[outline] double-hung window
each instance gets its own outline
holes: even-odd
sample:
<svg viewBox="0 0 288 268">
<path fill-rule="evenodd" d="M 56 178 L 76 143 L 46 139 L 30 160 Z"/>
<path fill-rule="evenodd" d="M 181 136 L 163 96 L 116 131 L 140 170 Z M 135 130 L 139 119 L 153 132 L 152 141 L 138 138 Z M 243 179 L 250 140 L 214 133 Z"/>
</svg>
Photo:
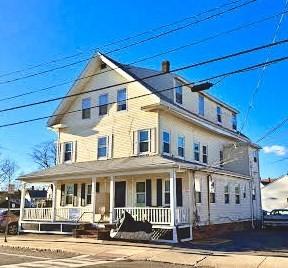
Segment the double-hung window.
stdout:
<svg viewBox="0 0 288 268">
<path fill-rule="evenodd" d="M 150 131 L 148 130 L 140 130 L 139 133 L 139 153 L 146 153 L 150 151 Z"/>
<path fill-rule="evenodd" d="M 65 193 L 66 199 L 66 205 L 71 205 L 73 204 L 74 192 L 74 184 L 66 184 L 66 189 Z"/>
<path fill-rule="evenodd" d="M 193 146 L 194 156 L 194 160 L 196 161 L 200 161 L 200 144 L 198 143 L 194 143 Z"/>
<path fill-rule="evenodd" d="M 254 184 L 252 187 L 252 200 L 256 200 L 256 188 Z"/>
<path fill-rule="evenodd" d="M 223 167 L 224 163 L 224 159 L 223 152 L 221 149 L 219 152 L 219 166 L 222 167 Z"/>
<path fill-rule="evenodd" d="M 211 178 L 209 178 L 209 197 L 210 203 L 214 203 L 216 202 L 215 185 L 215 180 Z"/>
<path fill-rule="evenodd" d="M 106 137 L 99 137 L 98 140 L 98 144 L 97 153 L 98 159 L 105 158 L 107 158 L 108 154 L 108 138 Z"/>
<path fill-rule="evenodd" d="M 88 185 L 87 186 L 87 192 L 86 201 L 87 199 L 86 204 L 88 205 L 92 203 L 92 185 L 90 184 Z"/>
<path fill-rule="evenodd" d="M 232 116 L 232 126 L 233 130 L 237 130 L 237 118 L 235 113 L 233 113 Z"/>
<path fill-rule="evenodd" d="M 200 94 L 198 98 L 198 111 L 199 115 L 204 116 L 204 108 L 205 110 L 204 106 L 205 108 L 204 103 L 204 96 Z"/>
<path fill-rule="evenodd" d="M 238 183 L 235 187 L 235 202 L 236 204 L 240 204 L 240 186 Z"/>
<path fill-rule="evenodd" d="M 222 122 L 222 110 L 220 106 L 217 106 L 217 122 L 221 124 Z"/>
<path fill-rule="evenodd" d="M 170 205 L 170 182 L 169 180 L 165 180 L 164 183 L 164 204 L 166 205 Z"/>
<path fill-rule="evenodd" d="M 183 102 L 183 87 L 181 83 L 179 81 L 175 80 L 175 101 L 177 104 L 181 104 L 182 106 Z"/>
<path fill-rule="evenodd" d="M 91 98 L 84 98 L 86 99 L 82 99 L 82 119 L 89 119 L 91 116 Z"/>
<path fill-rule="evenodd" d="M 145 186 L 145 182 L 136 182 L 136 202 L 138 206 L 145 206 L 146 202 L 146 195 Z"/>
<path fill-rule="evenodd" d="M 65 142 L 64 145 L 64 162 L 67 162 L 72 161 L 73 149 L 73 143 L 71 142 Z"/>
<path fill-rule="evenodd" d="M 208 163 L 208 146 L 207 145 L 203 145 L 202 148 L 202 162 L 206 164 Z"/>
<path fill-rule="evenodd" d="M 178 156 L 182 158 L 184 158 L 185 152 L 185 138 L 182 136 L 178 136 L 178 146 L 177 144 L 178 150 L 177 150 L 178 152 Z"/>
<path fill-rule="evenodd" d="M 117 91 L 117 111 L 119 111 L 126 110 L 127 108 L 127 95 L 126 97 L 127 93 L 126 88 L 122 89 L 121 89 Z"/>
<path fill-rule="evenodd" d="M 201 195 L 201 179 L 199 178 L 195 178 L 195 199 L 196 203 L 200 203 L 202 202 L 201 198 L 202 200 Z"/>
<path fill-rule="evenodd" d="M 163 147 L 162 149 L 164 154 L 170 154 L 170 133 L 166 131 L 163 131 L 162 136 Z"/>
<path fill-rule="evenodd" d="M 226 184 L 224 187 L 224 200 L 225 204 L 228 204 L 230 202 L 229 198 L 230 200 L 229 185 L 230 184 Z"/>
<path fill-rule="evenodd" d="M 106 115 L 108 112 L 108 94 L 103 94 L 99 96 L 99 115 Z"/>
</svg>

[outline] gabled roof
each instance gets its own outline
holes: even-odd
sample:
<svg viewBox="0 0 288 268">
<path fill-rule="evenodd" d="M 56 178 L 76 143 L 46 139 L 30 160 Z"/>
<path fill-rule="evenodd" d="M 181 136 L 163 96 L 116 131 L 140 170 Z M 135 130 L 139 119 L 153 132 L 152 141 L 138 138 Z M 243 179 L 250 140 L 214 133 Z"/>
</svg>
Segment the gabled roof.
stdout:
<svg viewBox="0 0 288 268">
<path fill-rule="evenodd" d="M 176 78 L 187 83 L 189 83 L 180 76 L 174 73 L 165 73 L 165 74 L 160 71 L 129 65 L 122 64 L 107 56 L 103 54 L 98 53 L 97 55 L 93 56 L 80 75 L 70 89 L 66 95 L 66 96 L 76 94 L 82 91 L 89 79 L 84 77 L 94 76 L 92 74 L 96 74 L 96 70 L 100 65 L 102 61 L 106 63 L 110 68 L 115 69 L 115 71 L 119 73 L 129 80 L 136 80 L 143 86 L 149 90 L 161 99 L 162 99 L 173 104 L 175 103 L 163 93 L 160 91 L 169 88 L 173 88 L 175 84 L 174 82 L 175 78 Z M 58 114 L 62 114 L 66 112 L 77 97 L 77 96 L 69 98 L 65 98 L 62 100 L 53 114 L 49 119 L 47 125 L 50 127 L 54 125 L 59 124 L 62 116 L 57 116 Z M 217 103 L 230 110 L 236 113 L 239 113 L 236 109 L 205 92 L 202 92 L 202 94 L 211 99 Z M 157 76 L 149 78 L 142 80 L 143 78 L 148 77 L 153 75 L 157 75 Z"/>
</svg>

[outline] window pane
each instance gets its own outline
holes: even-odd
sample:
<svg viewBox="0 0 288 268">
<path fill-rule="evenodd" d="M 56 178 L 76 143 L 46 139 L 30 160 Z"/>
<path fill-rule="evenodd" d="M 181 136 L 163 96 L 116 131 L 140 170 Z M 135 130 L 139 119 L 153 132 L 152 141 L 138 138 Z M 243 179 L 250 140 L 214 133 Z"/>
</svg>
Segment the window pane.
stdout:
<svg viewBox="0 0 288 268">
<path fill-rule="evenodd" d="M 163 132 L 163 141 L 167 143 L 170 143 L 170 134 L 167 132 Z"/>
<path fill-rule="evenodd" d="M 90 118 L 91 113 L 90 109 L 91 111 L 91 99 L 89 98 L 85 98 L 87 99 L 83 99 L 82 102 L 82 119 L 86 119 Z"/>
<path fill-rule="evenodd" d="M 91 194 L 92 192 L 92 185 L 88 185 L 87 188 L 87 194 Z"/>
<path fill-rule="evenodd" d="M 136 202 L 139 204 L 145 204 L 145 194 L 143 193 L 140 194 L 140 193 L 136 195 L 136 200 L 137 198 Z"/>
<path fill-rule="evenodd" d="M 137 182 L 136 185 L 136 192 L 145 192 L 145 182 Z"/>
<path fill-rule="evenodd" d="M 166 200 L 164 200 L 165 204 L 170 204 L 170 193 L 165 193 L 164 199 Z"/>
<path fill-rule="evenodd" d="M 106 142 L 107 138 L 106 137 L 102 137 L 98 139 L 98 144 L 101 146 L 106 146 Z"/>
<path fill-rule="evenodd" d="M 72 184 L 67 184 L 66 187 L 66 194 L 74 194 L 74 185 Z"/>
<path fill-rule="evenodd" d="M 125 110 L 126 110 L 126 89 L 120 89 L 122 90 L 118 90 L 117 95 L 117 109 L 118 111 Z"/>
<path fill-rule="evenodd" d="M 140 153 L 147 152 L 149 152 L 149 142 L 140 142 L 139 146 L 140 148 L 139 149 Z"/>
<path fill-rule="evenodd" d="M 217 120 L 220 124 L 222 121 L 222 111 L 221 107 L 217 106 Z"/>
<path fill-rule="evenodd" d="M 183 100 L 182 97 L 183 99 L 182 94 L 182 87 L 180 84 L 176 89 L 176 95 L 175 93 L 176 97 L 176 103 L 181 104 L 182 104 Z"/>
<path fill-rule="evenodd" d="M 98 148 L 98 157 L 106 157 L 107 155 L 107 151 L 106 147 L 100 147 L 102 148 Z"/>
<path fill-rule="evenodd" d="M 169 143 L 165 143 L 164 141 L 163 146 L 163 151 L 164 153 L 168 153 L 169 155 L 170 151 L 170 144 Z"/>
<path fill-rule="evenodd" d="M 145 141 L 147 141 L 149 138 L 149 132 L 147 131 L 140 131 L 140 142 Z"/>
<path fill-rule="evenodd" d="M 104 95 L 100 95 L 99 98 L 99 105 L 104 105 L 108 103 L 108 94 L 102 94 Z"/>
<path fill-rule="evenodd" d="M 169 192 L 170 190 L 170 182 L 171 181 L 167 180 L 165 182 L 165 192 Z"/>
</svg>

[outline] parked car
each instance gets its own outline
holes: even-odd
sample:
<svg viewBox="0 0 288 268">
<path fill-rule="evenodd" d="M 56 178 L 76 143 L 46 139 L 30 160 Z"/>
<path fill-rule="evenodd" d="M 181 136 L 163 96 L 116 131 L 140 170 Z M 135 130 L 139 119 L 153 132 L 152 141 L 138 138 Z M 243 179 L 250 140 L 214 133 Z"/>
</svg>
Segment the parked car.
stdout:
<svg viewBox="0 0 288 268">
<path fill-rule="evenodd" d="M 8 215 L 8 209 L 6 209 L 0 212 L 0 229 L 3 233 L 4 232 L 7 224 L 8 224 L 8 234 L 12 234 L 13 235 L 17 234 L 18 230 L 18 222 L 20 214 L 20 210 L 18 209 L 11 209 Z"/>
<path fill-rule="evenodd" d="M 275 209 L 268 213 L 264 214 L 263 218 L 263 222 L 264 226 L 269 227 L 274 227 L 272 226 L 278 227 L 287 226 L 288 228 L 288 209 Z"/>
</svg>

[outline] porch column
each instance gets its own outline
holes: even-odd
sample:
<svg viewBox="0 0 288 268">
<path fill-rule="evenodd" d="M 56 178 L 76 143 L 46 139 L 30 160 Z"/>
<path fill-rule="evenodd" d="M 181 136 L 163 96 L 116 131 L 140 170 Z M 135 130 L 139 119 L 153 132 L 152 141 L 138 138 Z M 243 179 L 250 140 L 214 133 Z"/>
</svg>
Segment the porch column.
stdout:
<svg viewBox="0 0 288 268">
<path fill-rule="evenodd" d="M 97 181 L 96 177 L 92 177 L 92 191 L 91 196 L 92 200 L 91 204 L 92 202 L 92 220 L 93 224 L 95 222 L 96 206 L 96 179 Z"/>
<path fill-rule="evenodd" d="M 111 176 L 110 179 L 110 206 L 109 217 L 110 215 L 109 219 L 109 223 L 113 224 L 114 214 L 114 203 L 115 187 L 115 180 L 114 176 Z"/>
<path fill-rule="evenodd" d="M 53 182 L 52 185 L 53 185 L 52 198 L 52 220 L 53 222 L 56 221 L 56 209 L 57 203 L 56 199 L 57 195 L 57 182 Z"/>
<path fill-rule="evenodd" d="M 18 233 L 21 229 L 21 223 L 23 220 L 24 215 L 25 201 L 26 183 L 24 182 L 22 182 L 21 193 L 20 211 L 20 214 L 18 224 L 19 225 L 18 228 Z"/>
<path fill-rule="evenodd" d="M 173 226 L 175 226 L 175 221 L 176 203 L 176 173 L 175 169 L 174 169 L 170 171 L 170 203 L 171 217 L 171 221 L 170 225 Z"/>
</svg>

